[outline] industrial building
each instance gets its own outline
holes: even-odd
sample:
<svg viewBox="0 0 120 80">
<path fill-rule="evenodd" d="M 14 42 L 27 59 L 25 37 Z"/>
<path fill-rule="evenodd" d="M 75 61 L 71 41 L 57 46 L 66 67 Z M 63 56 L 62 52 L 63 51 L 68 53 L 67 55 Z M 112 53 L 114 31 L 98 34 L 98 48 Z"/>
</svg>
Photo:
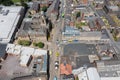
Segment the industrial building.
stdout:
<svg viewBox="0 0 120 80">
<path fill-rule="evenodd" d="M 92 67 L 90 68 L 86 69 L 88 68 L 83 68 L 82 72 L 78 74 L 78 76 L 79 80 L 101 80 L 96 68 Z"/>
<path fill-rule="evenodd" d="M 30 47 L 24 47 L 25 46 L 15 45 L 15 44 L 8 44 L 6 48 L 6 52 L 8 55 L 19 56 L 20 57 L 20 62 L 19 63 L 21 66 L 26 67 L 29 66 L 30 63 L 33 57 L 34 58 L 34 57 L 38 57 L 43 55 L 46 55 L 47 56 L 47 50 L 40 50 L 40 49 L 35 49 Z M 47 66 L 47 62 L 45 62 Z M 45 59 L 46 59 L 46 58 Z M 47 61 L 47 60 L 46 60 Z"/>
<path fill-rule="evenodd" d="M 2 67 L 0 71 L 0 79 L 2 80 L 6 80 L 11 79 L 13 80 L 16 79 L 14 80 L 18 79 L 18 80 L 20 79 L 21 80 L 25 78 L 25 79 L 31 76 L 33 76 L 30 78 L 34 78 L 36 77 L 37 79 L 37 76 L 47 78 L 48 72 L 48 57 L 47 52 L 49 51 L 45 50 L 37 49 L 29 47 L 22 46 L 20 45 L 12 44 L 8 43 L 5 48 L 6 48 L 5 51 L 6 55 L 7 54 L 6 58 L 7 57 L 4 61 L 1 62 L 1 65 Z M 13 77 L 8 76 L 10 75 Z M 5 76 L 6 78 L 3 77 Z"/>
<path fill-rule="evenodd" d="M 12 6 L 11 7 L 5 6 L 0 6 L 0 28 L 1 26 L 0 33 L 0 43 L 5 43 L 12 42 L 14 39 L 15 34 L 17 31 L 17 29 L 20 25 L 21 19 L 22 21 L 22 16 L 24 13 L 24 8 L 20 6 L 14 6 L 16 7 Z"/>
<path fill-rule="evenodd" d="M 0 60 L 4 60 L 6 57 L 5 48 L 6 50 L 7 43 L 12 42 L 13 42 L 15 35 L 15 34 L 20 26 L 24 13 L 24 8 L 21 6 L 0 6 L 0 28 L 1 26 L 0 31 Z"/>
</svg>

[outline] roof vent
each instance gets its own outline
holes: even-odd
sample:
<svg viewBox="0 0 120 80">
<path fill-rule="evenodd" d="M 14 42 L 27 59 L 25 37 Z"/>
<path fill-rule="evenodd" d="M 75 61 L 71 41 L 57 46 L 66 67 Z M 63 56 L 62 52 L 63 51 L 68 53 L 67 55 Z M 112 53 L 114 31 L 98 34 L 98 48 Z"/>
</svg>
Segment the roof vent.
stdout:
<svg viewBox="0 0 120 80">
<path fill-rule="evenodd" d="M 9 10 L 7 10 L 3 12 L 3 14 L 4 16 L 8 14 L 9 12 Z"/>
</svg>

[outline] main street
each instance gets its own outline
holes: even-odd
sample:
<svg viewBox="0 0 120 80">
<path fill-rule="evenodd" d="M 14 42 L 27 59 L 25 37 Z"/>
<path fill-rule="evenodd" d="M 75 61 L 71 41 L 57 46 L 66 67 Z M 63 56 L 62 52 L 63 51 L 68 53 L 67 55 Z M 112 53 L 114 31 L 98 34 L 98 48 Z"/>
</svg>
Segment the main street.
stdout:
<svg viewBox="0 0 120 80">
<path fill-rule="evenodd" d="M 50 76 L 49 80 L 53 80 L 55 76 L 56 76 L 58 80 L 60 80 L 60 68 L 56 69 L 55 68 L 55 61 L 59 61 L 60 64 L 60 54 L 57 58 L 56 54 L 58 51 L 59 55 L 61 52 L 60 48 L 61 49 L 58 45 L 60 41 L 61 43 L 62 35 L 62 30 L 64 26 L 64 18 L 61 17 L 63 12 L 65 11 L 63 7 L 64 5 L 64 0 L 62 0 L 59 13 L 59 18 L 56 22 L 55 20 L 54 27 L 52 33 L 53 37 L 52 35 L 52 40 L 51 44 L 53 44 L 49 46 L 49 50 L 53 53 L 50 55 Z"/>
</svg>

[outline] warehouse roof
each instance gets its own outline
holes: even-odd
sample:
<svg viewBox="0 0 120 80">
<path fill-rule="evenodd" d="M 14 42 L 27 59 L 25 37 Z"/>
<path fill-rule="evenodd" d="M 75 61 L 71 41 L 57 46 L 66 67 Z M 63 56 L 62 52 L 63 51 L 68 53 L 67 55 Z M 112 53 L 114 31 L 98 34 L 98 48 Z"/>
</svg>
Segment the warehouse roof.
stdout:
<svg viewBox="0 0 120 80">
<path fill-rule="evenodd" d="M 83 69 L 84 71 L 80 74 L 78 76 L 79 80 L 101 80 L 96 68 L 92 67 L 87 69 Z"/>
<path fill-rule="evenodd" d="M 0 12 L 0 28 L 1 26 L 0 31 L 0 42 L 4 43 L 8 43 L 10 40 L 13 34 L 17 24 L 20 17 L 19 12 L 20 12 L 22 7 L 20 6 L 15 7 L 11 6 L 13 7 L 2 7 L 2 10 Z"/>
</svg>

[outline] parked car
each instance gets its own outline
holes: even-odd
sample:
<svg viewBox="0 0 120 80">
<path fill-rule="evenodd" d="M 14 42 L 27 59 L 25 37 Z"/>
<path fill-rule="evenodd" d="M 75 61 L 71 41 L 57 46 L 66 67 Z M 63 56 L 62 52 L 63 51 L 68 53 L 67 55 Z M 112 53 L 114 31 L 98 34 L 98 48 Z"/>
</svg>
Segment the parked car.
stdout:
<svg viewBox="0 0 120 80">
<path fill-rule="evenodd" d="M 55 61 L 55 65 L 59 65 L 59 61 Z"/>
<path fill-rule="evenodd" d="M 55 61 L 55 69 L 57 70 L 59 67 L 59 61 Z"/>
<path fill-rule="evenodd" d="M 55 65 L 55 66 L 56 71 L 59 67 L 59 65 Z"/>
</svg>

